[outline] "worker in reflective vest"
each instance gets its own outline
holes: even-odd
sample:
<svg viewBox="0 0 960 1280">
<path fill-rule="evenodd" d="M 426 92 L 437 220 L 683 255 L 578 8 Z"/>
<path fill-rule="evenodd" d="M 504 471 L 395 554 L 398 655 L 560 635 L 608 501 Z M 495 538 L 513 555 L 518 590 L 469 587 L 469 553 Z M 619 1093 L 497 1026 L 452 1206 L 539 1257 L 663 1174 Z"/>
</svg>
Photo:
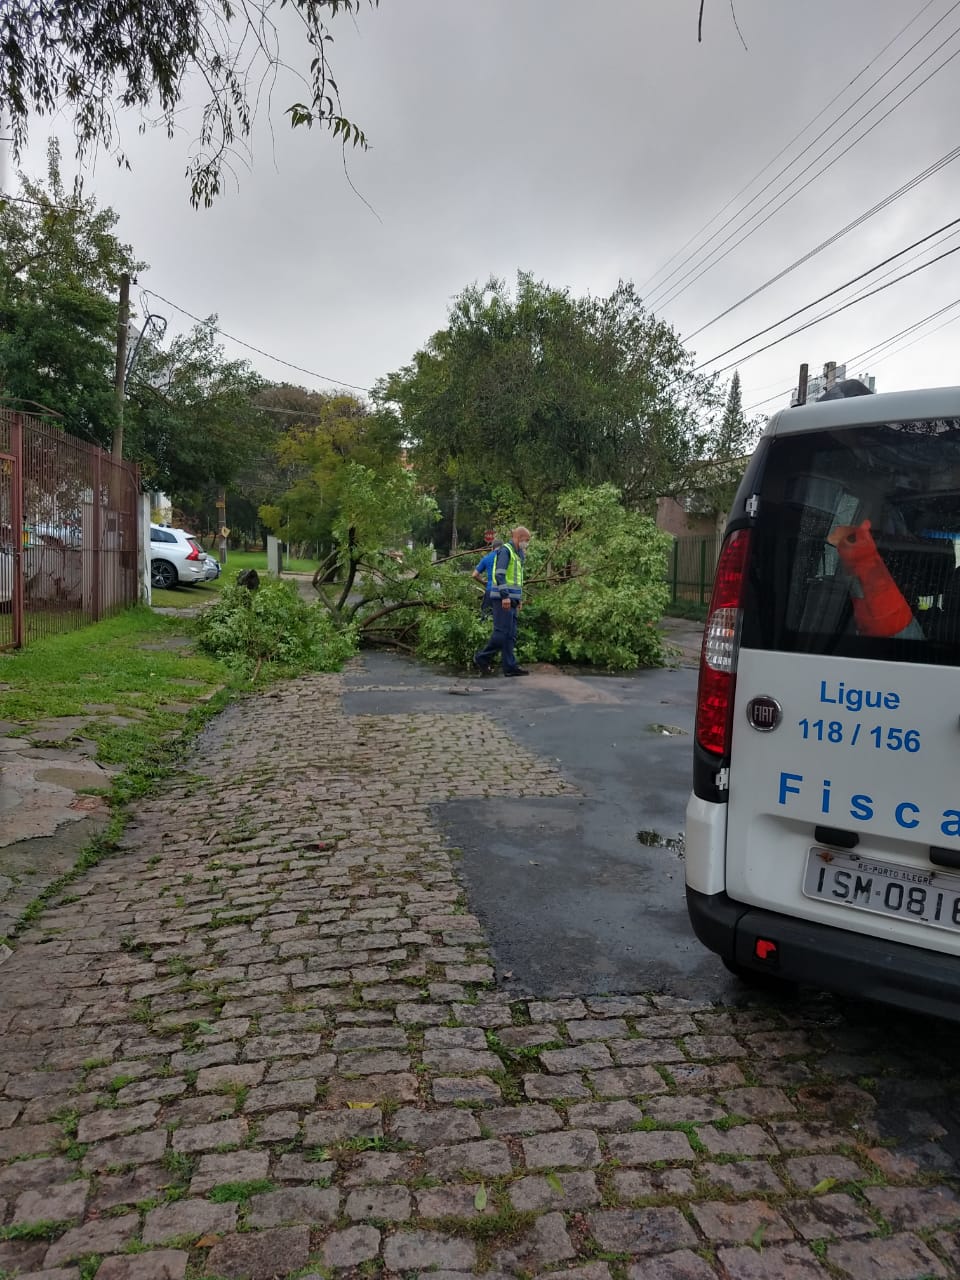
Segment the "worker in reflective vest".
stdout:
<svg viewBox="0 0 960 1280">
<path fill-rule="evenodd" d="M 524 561 L 531 534 L 525 527 L 520 526 L 511 531 L 509 541 L 499 550 L 495 564 L 491 592 L 493 599 L 493 627 L 491 637 L 485 646 L 474 655 L 473 663 L 483 674 L 491 671 L 493 662 L 499 653 L 504 676 L 517 676 L 529 674 L 517 663 L 515 652 L 518 613 L 522 606 Z"/>
</svg>

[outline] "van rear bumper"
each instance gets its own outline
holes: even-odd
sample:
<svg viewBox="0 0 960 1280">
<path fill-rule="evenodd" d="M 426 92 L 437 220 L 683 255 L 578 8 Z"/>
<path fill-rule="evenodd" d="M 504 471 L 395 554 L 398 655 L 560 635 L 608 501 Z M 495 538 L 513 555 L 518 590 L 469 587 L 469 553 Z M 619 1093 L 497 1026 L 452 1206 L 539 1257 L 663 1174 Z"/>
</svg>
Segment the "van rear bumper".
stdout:
<svg viewBox="0 0 960 1280">
<path fill-rule="evenodd" d="M 699 940 L 723 959 L 741 969 L 885 1003 L 925 1014 L 960 1022 L 960 959 L 942 953 L 884 940 L 772 912 L 735 901 L 725 893 L 706 895 L 688 887 L 686 892 L 689 917 Z M 759 938 L 776 942 L 777 959 L 775 964 L 758 960 L 754 949 Z"/>
</svg>

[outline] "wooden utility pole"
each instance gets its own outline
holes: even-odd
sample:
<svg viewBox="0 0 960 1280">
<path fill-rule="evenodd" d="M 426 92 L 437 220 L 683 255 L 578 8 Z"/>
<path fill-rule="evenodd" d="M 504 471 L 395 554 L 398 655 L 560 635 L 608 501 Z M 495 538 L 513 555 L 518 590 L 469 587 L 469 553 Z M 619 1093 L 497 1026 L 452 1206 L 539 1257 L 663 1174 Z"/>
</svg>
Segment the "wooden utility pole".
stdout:
<svg viewBox="0 0 960 1280">
<path fill-rule="evenodd" d="M 129 322 L 129 302 L 130 276 L 125 271 L 120 278 L 120 291 L 117 336 L 117 351 L 115 376 L 116 422 L 112 445 L 112 456 L 114 461 L 121 462 L 123 450 L 125 379 Z"/>
<path fill-rule="evenodd" d="M 458 550 L 458 531 L 457 527 L 459 503 L 459 498 L 458 489 L 454 488 L 453 493 L 452 524 L 451 543 L 451 553 L 456 554 Z"/>
</svg>

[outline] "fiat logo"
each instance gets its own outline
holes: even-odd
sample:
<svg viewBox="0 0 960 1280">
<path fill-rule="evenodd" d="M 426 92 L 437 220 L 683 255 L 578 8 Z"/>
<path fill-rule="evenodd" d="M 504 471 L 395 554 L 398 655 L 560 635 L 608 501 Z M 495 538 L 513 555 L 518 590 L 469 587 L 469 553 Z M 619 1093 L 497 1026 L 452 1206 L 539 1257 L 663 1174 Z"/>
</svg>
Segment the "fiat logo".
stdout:
<svg viewBox="0 0 960 1280">
<path fill-rule="evenodd" d="M 752 698 L 748 703 L 746 709 L 748 719 L 753 728 L 761 732 L 770 732 L 778 727 L 782 719 L 782 707 L 776 699 L 767 694 Z"/>
</svg>

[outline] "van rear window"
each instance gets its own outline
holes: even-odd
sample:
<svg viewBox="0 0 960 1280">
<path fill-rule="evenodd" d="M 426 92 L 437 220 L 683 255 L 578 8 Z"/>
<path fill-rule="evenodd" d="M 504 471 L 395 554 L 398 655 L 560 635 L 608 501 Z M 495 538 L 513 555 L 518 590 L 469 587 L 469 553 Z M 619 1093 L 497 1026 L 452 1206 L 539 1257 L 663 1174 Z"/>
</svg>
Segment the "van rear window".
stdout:
<svg viewBox="0 0 960 1280">
<path fill-rule="evenodd" d="M 960 666 L 960 419 L 884 423 L 772 438 L 764 464 L 748 582 L 742 641 L 746 647 Z"/>
</svg>

